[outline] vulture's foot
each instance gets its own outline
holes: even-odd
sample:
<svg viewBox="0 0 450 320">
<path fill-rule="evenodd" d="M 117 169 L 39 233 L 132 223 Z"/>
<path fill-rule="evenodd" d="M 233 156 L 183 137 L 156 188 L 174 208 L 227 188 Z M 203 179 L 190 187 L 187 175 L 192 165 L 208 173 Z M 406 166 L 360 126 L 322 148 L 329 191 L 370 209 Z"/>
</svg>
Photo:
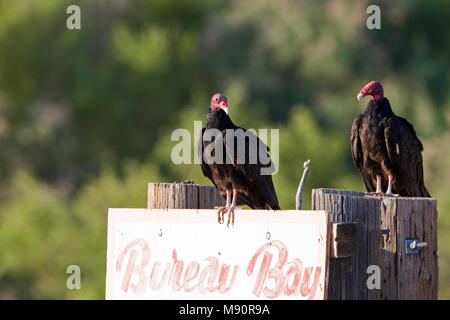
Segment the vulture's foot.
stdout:
<svg viewBox="0 0 450 320">
<path fill-rule="evenodd" d="M 230 190 L 226 190 L 226 205 L 222 207 L 219 207 L 218 210 L 217 215 L 218 213 L 218 220 L 219 224 L 223 224 L 224 222 L 224 216 L 230 209 L 233 205 L 232 201 L 231 200 L 231 192 Z"/>
<path fill-rule="evenodd" d="M 365 196 L 380 197 L 384 196 L 385 194 L 381 192 L 365 192 L 364 194 Z"/>
<path fill-rule="evenodd" d="M 237 197 L 237 190 L 233 188 L 233 198 L 231 201 L 231 190 L 226 190 L 226 206 L 218 208 L 218 222 L 221 224 L 225 223 L 224 222 L 224 214 L 228 214 L 227 228 L 228 226 L 229 228 L 230 222 L 234 228 L 235 213 Z"/>
<path fill-rule="evenodd" d="M 223 224 L 224 222 L 224 215 L 228 212 L 229 208 L 229 207 L 224 206 L 226 207 L 218 207 L 217 216 L 218 214 L 218 222 L 219 224 Z"/>
<path fill-rule="evenodd" d="M 400 195 L 398 194 L 389 193 L 377 192 L 365 192 L 364 194 L 365 196 L 374 197 L 400 197 Z"/>
<path fill-rule="evenodd" d="M 393 194 L 392 191 L 392 186 L 394 181 L 395 181 L 392 175 L 389 175 L 388 178 L 388 186 L 385 196 L 394 197 L 399 197 L 399 195 L 397 194 Z"/>
<path fill-rule="evenodd" d="M 228 218 L 227 227 L 229 227 L 230 223 L 230 221 L 233 228 L 234 226 L 235 216 L 235 212 L 236 206 L 231 206 L 228 210 Z"/>
<path fill-rule="evenodd" d="M 400 197 L 400 195 L 398 194 L 389 193 L 385 193 L 384 196 L 391 197 Z"/>
</svg>

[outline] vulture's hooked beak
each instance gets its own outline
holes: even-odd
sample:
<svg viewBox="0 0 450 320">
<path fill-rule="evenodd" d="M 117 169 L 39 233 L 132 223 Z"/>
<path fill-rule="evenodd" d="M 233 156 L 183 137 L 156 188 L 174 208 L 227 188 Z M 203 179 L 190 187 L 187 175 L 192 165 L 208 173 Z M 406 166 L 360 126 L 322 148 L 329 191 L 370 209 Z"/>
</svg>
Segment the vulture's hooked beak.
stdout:
<svg viewBox="0 0 450 320">
<path fill-rule="evenodd" d="M 223 109 L 224 111 L 228 116 L 228 108 L 226 107 L 222 107 L 222 111 Z"/>
<path fill-rule="evenodd" d="M 221 108 L 228 116 L 228 109 L 227 104 L 226 102 L 222 100 L 219 105 L 220 110 Z"/>
<path fill-rule="evenodd" d="M 360 101 L 364 96 L 361 92 L 357 95 L 357 100 Z"/>
</svg>

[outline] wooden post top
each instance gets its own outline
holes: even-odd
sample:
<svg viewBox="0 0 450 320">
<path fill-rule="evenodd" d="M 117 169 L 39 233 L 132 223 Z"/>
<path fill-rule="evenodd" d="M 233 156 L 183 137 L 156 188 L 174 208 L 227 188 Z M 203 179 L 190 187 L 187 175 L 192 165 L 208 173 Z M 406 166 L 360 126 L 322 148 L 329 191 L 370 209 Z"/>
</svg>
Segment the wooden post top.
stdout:
<svg viewBox="0 0 450 320">
<path fill-rule="evenodd" d="M 382 200 L 389 199 L 405 200 L 422 201 L 431 201 L 433 202 L 438 200 L 436 198 L 418 197 L 404 197 L 398 196 L 400 197 L 386 196 L 378 196 L 368 195 L 364 192 L 360 192 L 356 191 L 342 189 L 320 188 L 312 189 L 313 196 L 315 194 L 334 194 L 344 196 L 357 197 L 361 197 L 369 199 L 384 199 Z"/>
<path fill-rule="evenodd" d="M 225 201 L 214 186 L 196 184 L 191 180 L 187 180 L 182 182 L 164 183 L 158 183 L 148 182 L 148 195 L 147 208 L 184 209 L 184 208 L 199 209 L 211 209 L 225 204 Z"/>
</svg>

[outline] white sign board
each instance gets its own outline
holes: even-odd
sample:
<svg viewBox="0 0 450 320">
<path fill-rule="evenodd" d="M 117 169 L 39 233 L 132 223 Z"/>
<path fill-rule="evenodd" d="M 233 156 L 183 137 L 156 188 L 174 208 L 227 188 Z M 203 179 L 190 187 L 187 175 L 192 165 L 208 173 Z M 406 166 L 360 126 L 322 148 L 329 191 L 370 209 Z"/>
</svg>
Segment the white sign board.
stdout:
<svg viewBox="0 0 450 320">
<path fill-rule="evenodd" d="M 172 210 L 144 209 L 109 209 L 108 224 L 106 299 L 160 299 L 213 300 L 270 299 L 325 299 L 328 271 L 327 261 L 329 249 L 329 221 L 325 211 L 294 211 L 236 210 L 235 228 L 218 223 L 216 210 L 176 209 Z"/>
</svg>

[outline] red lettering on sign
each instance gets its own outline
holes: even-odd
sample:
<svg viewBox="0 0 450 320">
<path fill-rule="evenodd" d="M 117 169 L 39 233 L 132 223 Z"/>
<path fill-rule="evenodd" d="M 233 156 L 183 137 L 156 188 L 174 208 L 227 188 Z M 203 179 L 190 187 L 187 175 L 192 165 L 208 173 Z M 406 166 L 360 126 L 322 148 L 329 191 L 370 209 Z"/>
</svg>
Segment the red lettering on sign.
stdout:
<svg viewBox="0 0 450 320">
<path fill-rule="evenodd" d="M 232 288 L 236 278 L 239 266 L 234 264 L 232 276 L 229 278 L 231 264 L 223 264 L 219 272 L 219 263 L 216 257 L 209 257 L 205 259 L 211 264 L 205 266 L 201 269 L 199 261 L 192 261 L 184 270 L 184 261 L 178 259 L 176 248 L 172 252 L 172 263 L 166 263 L 164 271 L 159 282 L 158 279 L 162 263 L 154 260 L 149 279 L 147 279 L 147 275 L 145 269 L 150 260 L 150 248 L 147 242 L 141 239 L 137 239 L 129 243 L 121 252 L 118 257 L 116 264 L 116 272 L 120 273 L 126 256 L 129 251 L 127 267 L 124 271 L 120 289 L 126 293 L 130 287 L 136 295 L 142 294 L 147 287 L 148 282 L 151 290 L 158 291 L 165 285 L 169 286 L 174 291 L 181 291 L 190 292 L 197 288 L 201 294 L 217 291 L 223 295 Z M 140 263 L 136 263 L 139 251 L 142 251 Z M 137 282 L 133 282 L 133 274 L 137 275 Z"/>
<path fill-rule="evenodd" d="M 150 247 L 144 239 L 136 239 L 128 244 L 119 254 L 116 264 L 116 272 L 121 273 L 126 257 L 128 257 L 123 273 L 120 289 L 125 292 L 131 291 L 137 295 L 142 294 L 148 287 L 154 291 L 160 290 L 165 286 L 176 292 L 181 290 L 185 292 L 191 292 L 196 289 L 203 295 L 217 291 L 221 294 L 225 294 L 232 289 L 238 274 L 239 266 L 223 263 L 219 270 L 219 260 L 212 256 L 205 258 L 202 263 L 198 261 L 192 261 L 184 268 L 185 264 L 183 260 L 179 259 L 176 248 L 172 250 L 172 261 L 165 263 L 164 271 L 160 275 L 163 262 L 154 261 L 149 276 L 145 273 L 150 261 Z M 263 293 L 266 298 L 274 299 L 283 294 L 287 296 L 296 296 L 300 295 L 314 300 L 322 270 L 320 266 L 312 267 L 305 267 L 300 259 L 294 258 L 288 262 L 288 250 L 283 242 L 277 240 L 262 245 L 251 258 L 247 267 L 247 277 L 252 276 L 257 262 L 261 261 L 256 277 L 252 292 L 257 298 Z M 278 257 L 275 264 L 274 255 Z"/>
<path fill-rule="evenodd" d="M 184 279 L 184 283 L 183 287 L 186 292 L 189 292 L 194 290 L 198 284 L 198 283 L 194 285 L 190 285 L 190 282 L 194 282 L 191 280 L 195 280 L 199 272 L 199 270 L 200 266 L 198 262 L 194 261 L 188 265 L 188 266 L 186 270 Z"/>
<path fill-rule="evenodd" d="M 287 247 L 280 241 L 274 241 L 265 244 L 259 248 L 250 260 L 247 269 L 247 275 L 251 276 L 259 256 L 264 253 L 252 293 L 259 297 L 262 291 L 267 298 L 277 298 L 282 293 L 287 296 L 300 294 L 304 297 L 308 296 L 308 299 L 313 299 L 315 295 L 320 277 L 321 271 L 321 267 L 316 267 L 313 284 L 310 287 L 309 284 L 313 267 L 309 267 L 305 269 L 301 285 L 300 280 L 303 268 L 303 264 L 301 260 L 296 258 L 286 264 L 288 253 Z M 277 249 L 278 257 L 277 263 L 271 269 L 270 267 L 274 253 L 267 251 L 272 248 Z M 264 286 L 267 279 L 272 279 L 274 283 L 273 287 Z M 292 264 L 285 273 L 283 269 L 290 264 Z M 291 277 L 293 278 L 291 284 L 289 284 Z"/>
<path fill-rule="evenodd" d="M 300 290 L 301 296 L 305 296 L 309 295 L 309 300 L 313 299 L 316 293 L 321 271 L 321 267 L 317 266 L 316 269 L 314 278 L 313 283 L 310 288 L 309 285 L 310 279 L 313 268 L 314 267 L 309 267 L 305 269 L 305 274 L 304 272 L 303 281 Z"/>
<path fill-rule="evenodd" d="M 140 264 L 135 266 L 136 261 L 137 251 L 133 249 L 130 253 L 130 257 L 127 266 L 123 279 L 121 287 L 121 290 L 127 292 L 130 286 L 134 294 L 141 294 L 145 289 L 147 283 L 145 277 L 145 269 L 150 259 L 150 248 L 148 244 L 145 240 L 141 239 L 136 239 L 128 244 L 122 251 L 119 255 L 116 265 L 116 271 L 120 272 L 124 258 L 126 254 L 132 247 L 136 246 L 140 246 L 142 251 Z M 131 283 L 131 278 L 133 273 L 136 273 L 138 277 L 138 283 Z"/>
<path fill-rule="evenodd" d="M 210 265 L 205 267 L 202 271 L 200 277 L 199 283 L 198 285 L 198 289 L 201 294 L 205 294 L 209 292 L 213 292 L 217 290 L 217 286 L 213 286 L 218 273 L 219 263 L 217 258 L 211 256 L 205 259 L 205 260 L 210 262 Z M 207 279 L 207 282 L 204 281 Z"/>
<path fill-rule="evenodd" d="M 158 283 L 157 280 L 161 264 L 160 262 L 154 262 L 150 277 L 150 288 L 155 291 L 160 290 L 167 279 L 170 271 L 170 264 L 166 263 L 165 269 L 160 281 Z"/>
<path fill-rule="evenodd" d="M 230 266 L 229 264 L 223 264 L 221 270 L 219 277 L 218 289 L 221 294 L 223 294 L 229 291 L 233 285 L 236 277 L 239 266 L 235 264 L 233 271 L 230 282 L 228 286 L 228 288 L 226 284 L 228 277 Z"/>
<path fill-rule="evenodd" d="M 292 259 L 294 260 L 288 262 L 294 264 L 287 271 L 283 289 L 284 293 L 288 296 L 293 295 L 298 295 L 300 289 L 300 285 L 299 285 L 303 267 L 303 264 L 301 260 L 297 258 Z M 289 284 L 292 276 L 293 276 L 293 278 L 291 284 Z"/>
</svg>

